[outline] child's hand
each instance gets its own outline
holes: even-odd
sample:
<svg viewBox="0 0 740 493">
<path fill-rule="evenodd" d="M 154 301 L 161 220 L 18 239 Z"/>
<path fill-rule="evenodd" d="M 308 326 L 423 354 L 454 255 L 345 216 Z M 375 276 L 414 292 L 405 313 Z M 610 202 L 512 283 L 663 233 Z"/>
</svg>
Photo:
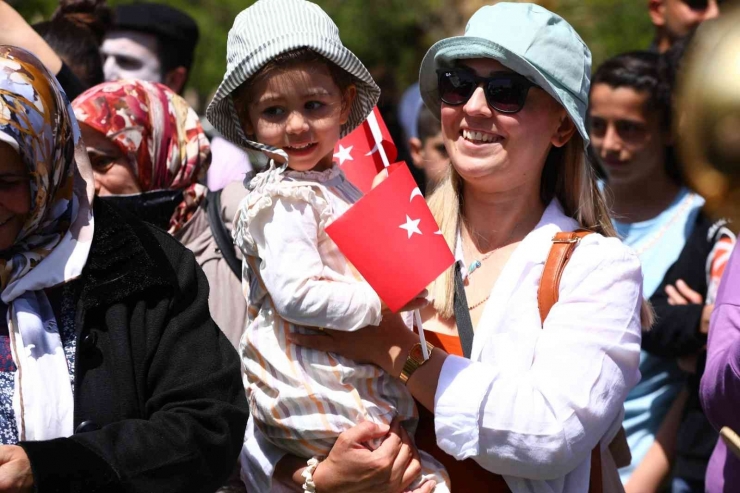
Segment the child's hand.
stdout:
<svg viewBox="0 0 740 493">
<path fill-rule="evenodd" d="M 373 189 L 381 183 L 386 179 L 388 178 L 389 174 L 387 169 L 384 169 L 378 173 L 374 179 L 372 183 L 372 187 Z"/>
<path fill-rule="evenodd" d="M 399 312 L 413 311 L 414 310 L 421 309 L 427 306 L 431 302 L 427 299 L 428 293 L 426 289 L 420 293 L 412 300 L 399 310 Z M 381 299 L 381 310 L 384 312 L 390 312 L 390 310 L 385 303 Z"/>
</svg>

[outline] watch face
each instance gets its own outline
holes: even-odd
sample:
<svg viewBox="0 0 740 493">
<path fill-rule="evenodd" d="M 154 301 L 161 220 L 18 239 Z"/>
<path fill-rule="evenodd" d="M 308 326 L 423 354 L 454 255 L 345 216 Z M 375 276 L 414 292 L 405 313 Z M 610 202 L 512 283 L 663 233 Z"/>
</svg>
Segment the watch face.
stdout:
<svg viewBox="0 0 740 493">
<path fill-rule="evenodd" d="M 418 362 L 423 362 L 424 358 L 422 349 L 421 344 L 415 344 L 410 352 L 410 357 L 417 361 Z"/>
</svg>

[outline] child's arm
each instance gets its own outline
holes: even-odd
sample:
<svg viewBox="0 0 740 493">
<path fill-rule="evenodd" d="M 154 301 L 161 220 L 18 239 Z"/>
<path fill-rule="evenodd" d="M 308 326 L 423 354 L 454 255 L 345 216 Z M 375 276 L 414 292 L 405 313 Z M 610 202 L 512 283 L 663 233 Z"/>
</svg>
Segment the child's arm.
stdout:
<svg viewBox="0 0 740 493">
<path fill-rule="evenodd" d="M 653 493 L 659 491 L 670 473 L 675 456 L 678 433 L 689 395 L 687 390 L 683 389 L 678 395 L 662 423 L 655 437 L 655 441 L 642 461 L 635 470 L 625 486 L 626 493 Z"/>
<path fill-rule="evenodd" d="M 259 273 L 279 315 L 285 319 L 296 324 L 350 331 L 359 329 L 367 325 L 378 325 L 381 319 L 381 303 L 379 297 L 367 283 L 361 282 L 348 283 L 326 280 L 324 274 L 325 267 L 318 250 L 319 214 L 313 206 L 299 198 L 273 197 L 274 204 L 271 208 L 262 210 L 250 221 L 249 231 L 255 242 L 261 261 Z"/>
</svg>

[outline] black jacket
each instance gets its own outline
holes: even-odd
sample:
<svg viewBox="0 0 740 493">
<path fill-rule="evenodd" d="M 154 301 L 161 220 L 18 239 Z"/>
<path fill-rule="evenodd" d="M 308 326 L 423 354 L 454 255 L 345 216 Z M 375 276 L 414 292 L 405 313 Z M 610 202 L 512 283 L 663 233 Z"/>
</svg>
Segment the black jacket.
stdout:
<svg viewBox="0 0 740 493">
<path fill-rule="evenodd" d="M 699 213 L 694 223 L 693 228 L 677 260 L 666 273 L 660 285 L 650 299 L 656 313 L 656 322 L 650 330 L 642 332 L 642 348 L 654 355 L 671 358 L 675 358 L 695 354 L 706 345 L 707 337 L 700 332 L 700 324 L 704 305 L 691 304 L 685 305 L 669 305 L 665 287 L 670 284 L 674 285 L 681 278 L 695 291 L 705 297 L 708 289 L 706 263 L 716 241 L 715 235 L 710 235 L 710 230 L 716 230 L 711 222 L 703 213 Z"/>
<path fill-rule="evenodd" d="M 75 435 L 67 438 L 20 443 L 30 458 L 37 492 L 212 492 L 222 485 L 233 468 L 242 445 L 248 411 L 242 383 L 239 356 L 212 320 L 208 308 L 208 284 L 192 253 L 166 233 L 98 200 L 94 203 L 95 231 L 89 258 L 81 276 L 65 294 L 76 297 L 77 354 L 75 359 L 74 412 Z"/>
<path fill-rule="evenodd" d="M 665 288 L 668 284 L 674 285 L 681 278 L 692 288 L 706 298 L 707 290 L 707 260 L 718 238 L 719 224 L 714 224 L 701 212 L 697 217 L 686 243 L 677 260 L 667 272 L 661 284 L 650 300 L 656 311 L 656 323 L 651 330 L 642 333 L 642 347 L 647 351 L 662 357 L 675 358 L 690 355 L 698 355 L 696 374 L 688 375 L 687 382 L 689 396 L 679 429 L 673 472 L 674 476 L 694 481 L 703 481 L 709 459 L 719 436 L 704 415 L 699 398 L 699 384 L 705 365 L 707 336 L 700 332 L 700 324 L 704 305 L 693 304 L 672 306 L 668 304 Z"/>
</svg>

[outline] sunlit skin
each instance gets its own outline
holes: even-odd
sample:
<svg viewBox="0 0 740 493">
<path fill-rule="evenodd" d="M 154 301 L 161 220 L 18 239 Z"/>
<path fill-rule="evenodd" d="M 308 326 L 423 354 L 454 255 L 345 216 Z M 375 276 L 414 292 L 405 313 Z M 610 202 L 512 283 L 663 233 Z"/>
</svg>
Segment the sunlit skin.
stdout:
<svg viewBox="0 0 740 493">
<path fill-rule="evenodd" d="M 4 251 L 13 246 L 31 211 L 31 202 L 30 179 L 28 169 L 15 149 L 5 142 L 0 142 L 0 252 Z"/>
<path fill-rule="evenodd" d="M 483 189 L 488 193 L 513 192 L 518 191 L 528 193 L 539 189 L 543 163 L 552 145 L 561 146 L 566 143 L 574 128 L 565 111 L 550 95 L 540 88 L 531 87 L 522 111 L 511 114 L 499 113 L 488 105 L 481 84 L 465 104 L 453 106 L 442 103 L 441 112 L 442 131 L 449 158 L 455 165 L 456 170 L 468 186 Z M 459 62 L 481 76 L 490 76 L 494 72 L 511 71 L 496 60 L 489 59 L 472 59 Z M 463 130 L 493 134 L 498 141 L 487 143 L 477 143 L 463 138 Z M 558 132 L 564 124 L 570 132 Z"/>
<path fill-rule="evenodd" d="M 334 148 L 340 137 L 341 126 L 348 121 L 351 104 L 357 92 L 353 85 L 343 94 L 332 78 L 327 67 L 322 64 L 296 64 L 285 70 L 276 70 L 259 79 L 250 89 L 251 99 L 248 109 L 248 121 L 243 122 L 245 133 L 252 136 L 259 142 L 285 151 L 288 155 L 290 168 L 297 171 L 324 170 L 332 167 Z"/>
<path fill-rule="evenodd" d="M 662 127 L 659 115 L 645 108 L 649 95 L 627 87 L 614 88 L 606 84 L 600 83 L 592 87 L 589 112 L 590 122 L 590 133 L 593 149 L 606 173 L 610 187 L 648 187 L 665 179 L 665 150 L 670 141 L 669 132 Z"/>
<path fill-rule="evenodd" d="M 142 191 L 134 174 L 128 159 L 119 148 L 102 133 L 85 124 L 80 124 L 81 131 L 92 166 L 95 184 L 95 194 L 99 196 L 136 194 Z"/>
<path fill-rule="evenodd" d="M 423 169 L 427 182 L 427 189 L 429 190 L 436 186 L 443 178 L 447 171 L 449 164 L 449 158 L 444 143 L 444 139 L 441 130 L 435 135 L 427 138 L 424 143 L 418 138 L 413 138 L 409 139 L 409 148 L 413 163 L 418 169 Z"/>
<path fill-rule="evenodd" d="M 650 0 L 649 5 L 650 17 L 658 32 L 657 44 L 660 52 L 666 51 L 674 41 L 689 34 L 704 21 L 717 17 L 720 13 L 719 6 L 717 0 L 696 1 L 676 0 Z"/>
</svg>

